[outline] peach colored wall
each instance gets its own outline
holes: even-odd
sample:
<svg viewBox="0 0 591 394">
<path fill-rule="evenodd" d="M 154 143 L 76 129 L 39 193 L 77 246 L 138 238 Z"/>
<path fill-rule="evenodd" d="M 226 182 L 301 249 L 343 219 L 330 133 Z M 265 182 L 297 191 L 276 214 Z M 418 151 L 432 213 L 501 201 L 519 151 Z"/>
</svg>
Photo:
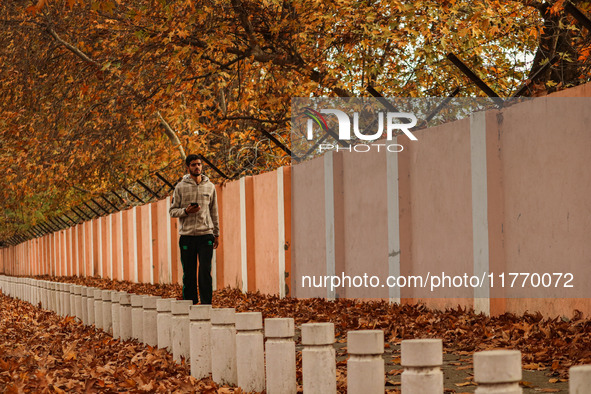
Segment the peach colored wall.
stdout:
<svg viewBox="0 0 591 394">
<path fill-rule="evenodd" d="M 122 258 L 122 212 L 119 212 L 112 215 L 112 279 L 122 280 L 121 270 Z"/>
<path fill-rule="evenodd" d="M 294 284 L 292 270 L 291 252 L 292 248 L 291 227 L 292 222 L 291 215 L 291 183 L 292 171 L 291 167 L 283 167 L 283 192 L 284 214 L 284 225 L 285 239 L 284 250 L 285 270 L 284 274 L 285 280 L 285 296 L 293 296 L 292 292 L 294 288 Z"/>
<path fill-rule="evenodd" d="M 138 235 L 138 281 L 144 283 L 149 283 L 151 279 L 151 275 L 150 266 L 153 264 L 150 249 L 153 241 L 151 217 L 151 204 L 150 204 L 137 207 Z"/>
<path fill-rule="evenodd" d="M 224 259 L 223 270 L 223 286 L 229 286 L 238 288 L 242 288 L 242 277 L 241 254 L 240 242 L 241 236 L 240 213 L 240 182 L 236 181 L 225 184 L 222 189 L 224 210 L 221 213 L 224 225 L 221 229 L 221 236 Z"/>
<path fill-rule="evenodd" d="M 244 178 L 245 188 L 245 192 L 244 196 L 245 200 L 246 239 L 247 265 L 247 291 L 256 291 L 257 287 L 257 280 L 256 276 L 257 272 L 256 267 L 256 239 L 258 235 L 255 228 L 254 192 L 253 176 L 248 176 Z"/>
<path fill-rule="evenodd" d="M 279 266 L 277 241 L 278 237 L 277 196 L 277 172 L 275 171 L 256 176 L 253 180 L 253 210 L 254 216 L 253 220 L 254 250 L 254 258 L 256 278 L 256 289 L 265 294 L 279 294 L 278 277 L 278 266 Z"/>
<path fill-rule="evenodd" d="M 160 269 L 160 264 L 158 258 L 160 251 L 160 245 L 158 242 L 158 230 L 160 219 L 158 216 L 158 211 L 156 203 L 149 204 L 150 210 L 150 227 L 151 225 L 150 234 L 151 234 L 150 241 L 150 249 L 146 249 L 151 253 L 150 261 L 151 259 L 150 276 L 148 282 L 155 283 L 159 283 Z"/>
<path fill-rule="evenodd" d="M 220 237 L 219 240 L 220 243 L 214 253 L 216 257 L 216 274 L 216 278 L 212 278 L 215 282 L 213 283 L 217 286 L 215 288 L 219 289 L 224 287 L 224 248 L 222 244 L 226 241 Z M 223 217 L 222 213 L 224 208 L 224 188 L 216 184 L 216 191 L 218 206 L 218 216 L 220 229 L 224 229 L 224 224 Z M 213 268 L 212 270 L 212 277 L 213 275 Z"/>
<path fill-rule="evenodd" d="M 342 269 L 338 269 L 338 261 L 336 273 L 338 276 L 342 272 L 351 277 L 358 275 L 378 276 L 382 282 L 389 276 L 388 263 L 388 203 L 386 175 L 386 155 L 381 153 L 359 153 L 341 152 L 342 158 L 342 194 L 343 198 L 342 211 L 334 214 L 343 218 L 342 228 L 337 230 L 343 234 L 343 246 L 344 252 Z M 388 287 L 380 288 L 351 287 L 338 289 L 336 297 L 367 298 L 389 298 Z"/>
<path fill-rule="evenodd" d="M 171 259 L 173 283 L 182 284 L 182 266 L 180 258 L 179 240 L 178 225 L 179 227 L 178 218 L 171 218 L 171 251 L 172 259 Z"/>
<path fill-rule="evenodd" d="M 591 141 L 588 126 L 590 119 L 588 109 L 591 104 L 591 99 L 548 97 L 525 103 L 504 110 L 502 122 L 499 126 L 503 158 L 502 175 L 504 183 L 504 215 L 505 249 L 507 265 L 514 272 L 534 272 L 538 273 L 571 272 L 575 275 L 574 285 L 584 289 L 591 274 L 591 245 L 588 241 L 588 236 L 591 232 L 591 176 L 588 170 Z M 559 300 L 551 302 L 541 299 L 528 301 L 509 299 L 506 304 L 510 310 L 520 312 L 525 309 L 543 310 L 552 315 L 562 314 L 571 301 Z M 591 314 L 591 298 L 576 304 L 587 314 Z M 524 297 L 528 294 L 518 288 L 506 294 Z M 547 105 L 541 104 L 542 99 Z"/>
<path fill-rule="evenodd" d="M 326 243 L 324 214 L 325 210 L 324 191 L 324 159 L 321 157 L 305 162 L 293 167 L 291 176 L 292 184 L 292 231 L 291 235 L 292 243 L 292 253 L 291 258 L 293 281 L 293 296 L 300 297 L 326 297 L 326 289 L 318 288 L 302 287 L 302 276 L 326 275 L 326 256 L 325 247 Z"/>
<path fill-rule="evenodd" d="M 157 247 L 153 254 L 154 256 L 154 283 L 171 283 L 170 267 L 170 253 L 172 247 L 179 247 L 170 243 L 169 234 L 171 226 L 170 225 L 170 217 L 168 211 L 170 203 L 170 198 L 167 198 L 152 204 L 156 206 L 156 232 L 154 241 Z"/>
<path fill-rule="evenodd" d="M 488 232 L 490 270 L 529 272 L 576 270 L 577 281 L 583 281 L 591 275 L 591 247 L 585 238 L 591 231 L 591 177 L 588 172 L 591 141 L 586 126 L 590 120 L 587 103 L 554 97 L 591 97 L 591 83 L 547 97 L 544 105 L 528 102 L 486 114 L 486 156 Z M 443 271 L 450 275 L 471 273 L 473 268 L 470 133 L 469 119 L 416 132 L 420 143 L 413 143 L 402 137 L 398 140 L 406 149 L 398 155 L 401 275 Z M 168 220 L 167 201 L 160 202 L 136 208 L 136 222 L 128 211 L 75 226 L 1 251 L 0 270 L 14 274 L 47 273 L 58 275 L 109 275 L 116 279 L 135 279 L 136 269 L 139 281 L 149 281 L 152 274 L 156 282 L 180 282 L 182 275 L 178 249 L 178 219 Z M 388 275 L 387 202 L 384 156 L 333 154 L 335 229 L 335 273 Z M 301 297 L 326 296 L 326 289 L 301 289 L 301 275 L 326 275 L 325 195 L 324 158 L 320 157 L 284 170 L 285 237 L 286 241 L 285 264 L 292 295 Z M 246 238 L 248 289 L 277 294 L 278 288 L 277 171 L 247 178 L 245 195 L 247 226 Z M 227 285 L 242 288 L 240 201 L 240 180 L 217 187 L 222 232 L 221 245 L 216 254 L 218 288 Z M 491 301 L 491 314 L 540 310 L 548 315 L 569 314 L 576 308 L 591 316 L 591 299 L 548 299 L 509 298 L 518 292 L 491 290 L 491 296 L 502 297 Z M 453 293 L 457 298 L 424 300 L 431 306 L 442 307 L 460 305 L 472 306 L 472 290 L 460 289 Z M 340 289 L 337 296 L 365 297 L 363 289 Z M 420 295 L 403 288 L 403 301 L 415 302 Z M 134 252 L 140 261 L 135 267 Z M 100 238 L 97 222 L 101 223 Z"/>
<path fill-rule="evenodd" d="M 401 267 L 401 275 L 425 275 L 442 271 L 449 275 L 473 274 L 471 165 L 470 150 L 470 120 L 466 119 L 415 132 L 418 142 L 409 141 L 402 144 L 409 155 L 410 164 L 409 172 L 410 207 L 412 243 L 411 250 L 412 259 L 410 265 L 406 260 Z M 427 304 L 440 307 L 456 306 L 460 300 L 453 298 L 457 297 L 470 299 L 463 305 L 472 306 L 473 291 L 469 288 L 451 289 L 444 294 L 452 299 L 434 300 L 425 300 Z M 401 293 L 406 297 L 412 298 L 418 295 L 412 288 L 406 288 Z"/>
</svg>

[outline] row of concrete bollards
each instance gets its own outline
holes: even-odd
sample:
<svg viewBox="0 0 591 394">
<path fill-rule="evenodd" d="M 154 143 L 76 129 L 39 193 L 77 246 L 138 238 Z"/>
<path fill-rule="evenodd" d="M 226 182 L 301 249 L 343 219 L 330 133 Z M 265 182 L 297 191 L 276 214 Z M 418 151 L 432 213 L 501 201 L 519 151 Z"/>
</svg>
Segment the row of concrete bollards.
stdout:
<svg viewBox="0 0 591 394">
<path fill-rule="evenodd" d="M 216 383 L 236 385 L 247 391 L 287 394 L 297 393 L 295 327 L 293 318 L 270 318 L 263 321 L 261 312 L 235 313 L 233 308 L 212 308 L 208 305 L 192 305 L 191 301 L 169 299 L 94 288 L 64 283 L 0 276 L 0 289 L 3 293 L 43 307 L 64 316 L 74 316 L 87 325 L 93 325 L 121 340 L 136 339 L 149 345 L 169 349 L 176 361 L 187 360 L 191 369 L 191 375 L 198 379 L 211 376 Z M 334 324 L 330 323 L 305 323 L 301 327 L 303 392 L 308 393 L 333 393 L 337 392 Z M 348 331 L 347 392 L 352 393 L 385 393 L 384 345 L 384 335 L 382 330 Z M 440 339 L 403 340 L 401 341 L 402 393 L 443 393 L 442 343 Z M 474 380 L 479 384 L 476 393 L 514 394 L 523 392 L 518 383 L 521 379 L 521 352 L 514 350 L 495 350 L 474 353 Z M 571 393 L 588 393 L 591 386 L 591 365 L 571 367 L 569 385 Z"/>
</svg>

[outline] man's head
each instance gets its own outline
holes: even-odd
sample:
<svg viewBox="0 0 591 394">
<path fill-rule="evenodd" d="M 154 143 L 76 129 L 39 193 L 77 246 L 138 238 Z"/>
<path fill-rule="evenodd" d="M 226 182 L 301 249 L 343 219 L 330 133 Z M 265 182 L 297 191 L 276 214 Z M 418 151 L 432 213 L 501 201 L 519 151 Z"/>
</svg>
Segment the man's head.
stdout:
<svg viewBox="0 0 591 394">
<path fill-rule="evenodd" d="M 191 176 L 198 176 L 202 174 L 202 164 L 201 155 L 192 154 L 188 156 L 187 155 L 185 162 L 189 172 Z"/>
</svg>

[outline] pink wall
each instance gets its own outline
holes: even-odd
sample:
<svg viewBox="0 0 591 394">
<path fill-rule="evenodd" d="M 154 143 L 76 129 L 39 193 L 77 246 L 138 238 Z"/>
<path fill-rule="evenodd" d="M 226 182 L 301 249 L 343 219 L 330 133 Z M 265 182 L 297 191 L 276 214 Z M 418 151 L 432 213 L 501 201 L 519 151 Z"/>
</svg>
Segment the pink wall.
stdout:
<svg viewBox="0 0 591 394">
<path fill-rule="evenodd" d="M 254 270 L 256 273 L 256 285 L 255 289 L 267 294 L 279 294 L 278 277 L 278 249 L 277 242 L 272 242 L 278 240 L 277 191 L 277 177 L 276 172 L 270 172 L 254 177 L 253 182 L 253 208 L 254 212 L 253 222 L 253 226 L 254 266 Z"/>
<path fill-rule="evenodd" d="M 221 213 L 224 225 L 221 229 L 221 246 L 223 249 L 224 260 L 223 267 L 223 286 L 229 286 L 237 288 L 242 288 L 241 248 L 240 244 L 241 234 L 240 209 L 240 181 L 228 182 L 222 189 L 224 210 Z"/>
<path fill-rule="evenodd" d="M 324 159 L 320 157 L 292 167 L 292 235 L 292 254 L 293 296 L 300 297 L 326 297 L 326 289 L 318 288 L 302 287 L 301 276 L 326 275 L 326 253 L 325 249 L 326 241 L 324 218 L 325 207 L 324 194 Z"/>
<path fill-rule="evenodd" d="M 471 163 L 470 165 L 470 123 L 467 119 L 415 132 L 420 143 L 408 141 L 403 144 L 410 161 L 409 176 L 409 190 L 411 226 L 409 230 L 412 238 L 411 249 L 411 260 L 402 255 L 401 274 L 412 275 L 444 272 L 449 275 L 473 274 Z M 412 298 L 418 296 L 430 305 L 440 307 L 455 306 L 459 303 L 472 307 L 473 293 L 471 288 L 455 289 L 440 293 L 450 298 L 439 300 L 431 299 L 425 300 L 425 292 L 416 292 L 415 289 L 407 288 L 402 291 L 404 297 Z M 468 301 L 457 299 L 465 297 Z"/>
<path fill-rule="evenodd" d="M 241 213 L 241 181 L 233 181 L 217 187 L 221 226 L 221 245 L 217 252 L 217 286 L 243 287 L 243 267 L 248 272 L 247 289 L 272 294 L 279 292 L 279 263 L 284 259 L 291 295 L 301 297 L 327 297 L 327 288 L 302 288 L 302 275 L 322 276 L 327 274 L 327 238 L 325 222 L 325 180 L 334 187 L 334 196 L 329 201 L 334 210 L 335 274 L 361 275 L 365 273 L 385 278 L 388 274 L 388 198 L 385 155 L 337 153 L 332 155 L 332 173 L 325 174 L 325 158 L 321 157 L 284 170 L 283 186 L 285 214 L 279 217 L 277 171 L 244 179 L 244 209 Z M 496 271 L 540 272 L 573 271 L 581 283 L 591 276 L 591 247 L 587 239 L 591 231 L 591 176 L 588 170 L 591 136 L 588 132 L 590 102 L 559 100 L 553 97 L 591 97 L 591 83 L 535 102 L 527 102 L 485 114 L 486 153 L 484 159 L 486 181 L 489 270 Z M 405 275 L 444 271 L 449 275 L 472 274 L 474 265 L 474 239 L 472 183 L 471 124 L 467 119 L 416 132 L 419 143 L 398 137 L 405 150 L 397 155 L 399 208 L 400 273 Z M 178 248 L 178 220 L 168 218 L 168 199 L 129 211 L 76 226 L 0 251 L 0 270 L 8 274 L 100 275 L 129 280 L 149 281 L 180 283 L 182 274 Z M 548 315 L 568 314 L 576 308 L 591 316 L 591 299 L 573 299 L 562 297 L 543 299 L 526 298 L 518 290 L 492 290 L 489 310 L 493 315 L 506 312 L 541 311 Z M 425 299 L 424 295 L 405 288 L 401 294 L 403 302 L 425 301 L 430 307 L 475 306 L 472 289 L 455 289 L 446 299 Z M 337 289 L 337 297 L 373 298 L 377 292 L 359 288 Z M 280 250 L 279 220 L 284 219 L 285 251 Z M 246 233 L 242 238 L 241 214 L 246 217 Z M 378 291 L 380 297 L 388 298 L 388 290 Z M 245 268 L 242 252 L 244 246 L 246 251 Z"/>
<path fill-rule="evenodd" d="M 360 154 L 345 152 L 336 154 L 342 157 L 340 168 L 335 170 L 342 183 L 342 190 L 339 194 L 335 189 L 335 200 L 342 195 L 342 203 L 334 205 L 339 207 L 334 216 L 343 218 L 337 227 L 336 231 L 342 238 L 342 243 L 337 242 L 338 247 L 341 251 L 337 254 L 336 271 L 337 276 L 342 272 L 349 276 L 362 275 L 376 276 L 383 279 L 389 275 L 388 264 L 388 203 L 386 173 L 386 156 L 377 152 Z M 364 298 L 388 298 L 388 288 L 352 287 L 337 290 L 337 297 Z M 338 182 L 335 176 L 335 187 Z"/>
</svg>

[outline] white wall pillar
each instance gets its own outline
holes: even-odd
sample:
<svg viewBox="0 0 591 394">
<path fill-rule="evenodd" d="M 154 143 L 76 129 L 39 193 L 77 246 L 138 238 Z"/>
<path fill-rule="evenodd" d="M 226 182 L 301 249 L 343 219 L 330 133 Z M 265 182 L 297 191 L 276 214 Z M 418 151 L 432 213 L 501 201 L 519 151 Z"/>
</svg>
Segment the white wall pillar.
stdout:
<svg viewBox="0 0 591 394">
<path fill-rule="evenodd" d="M 490 293 L 488 273 L 490 272 L 489 265 L 488 213 L 488 203 L 486 139 L 486 112 L 478 112 L 470 115 L 471 166 L 472 202 L 473 244 L 473 275 L 480 277 L 484 277 L 484 284 L 480 287 L 474 287 L 474 307 L 476 314 L 481 312 L 490 315 Z"/>
</svg>

